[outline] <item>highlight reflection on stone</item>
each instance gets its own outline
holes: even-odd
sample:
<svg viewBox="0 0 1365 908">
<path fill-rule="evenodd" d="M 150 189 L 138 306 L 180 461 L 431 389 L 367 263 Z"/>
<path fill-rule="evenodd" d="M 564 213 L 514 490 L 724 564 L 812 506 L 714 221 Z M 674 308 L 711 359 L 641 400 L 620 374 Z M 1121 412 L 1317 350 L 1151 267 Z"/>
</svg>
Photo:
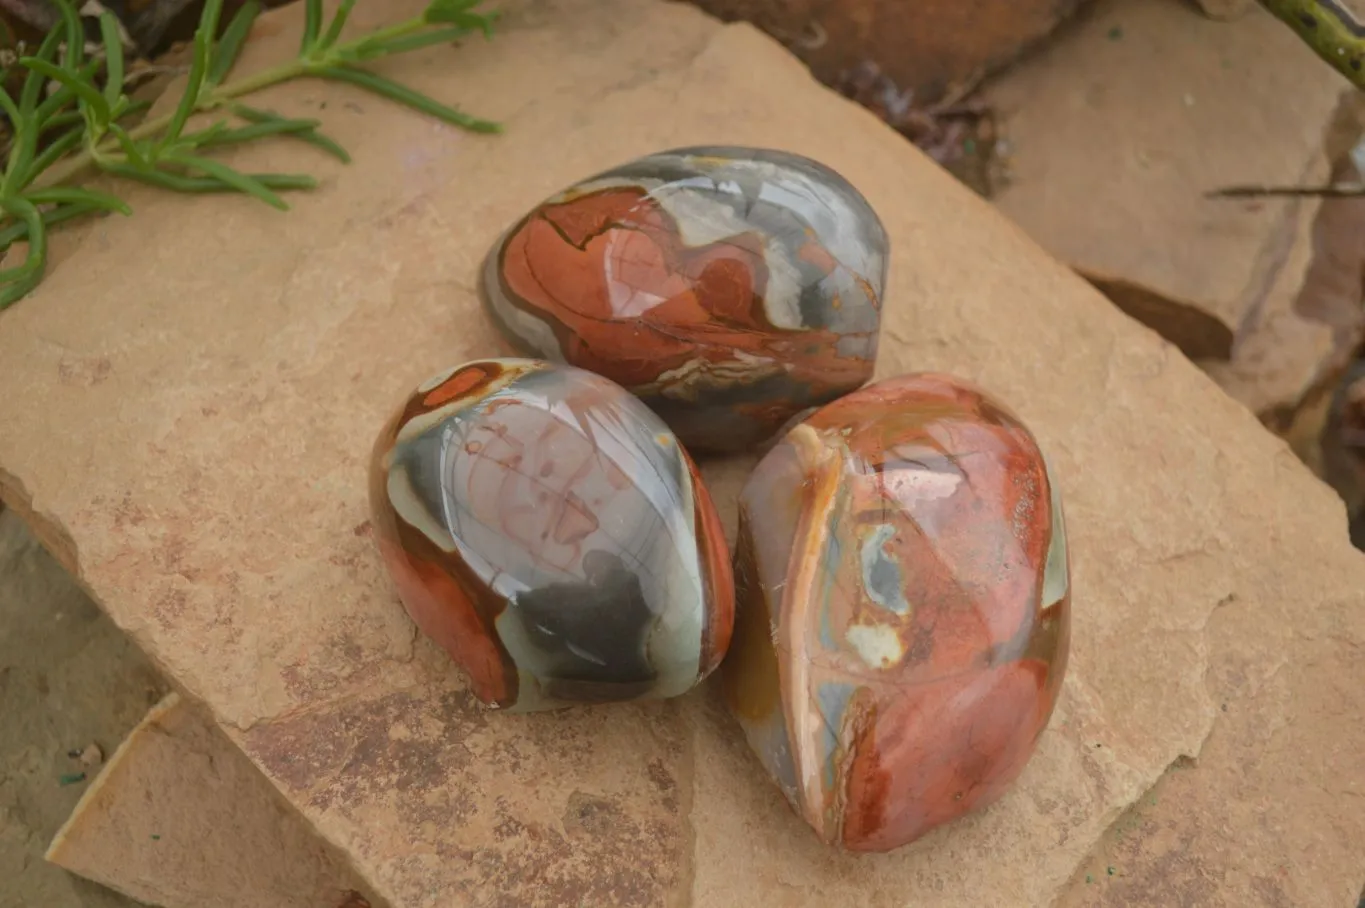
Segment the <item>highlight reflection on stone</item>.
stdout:
<svg viewBox="0 0 1365 908">
<path fill-rule="evenodd" d="M 735 638 L 721 673 L 726 699 L 757 756 L 799 814 L 831 845 L 857 851 L 884 851 L 909 843 L 935 827 L 997 800 L 1021 773 L 1052 713 L 1065 673 L 1070 635 L 1069 562 L 1060 496 L 1032 434 L 1009 411 L 977 389 L 946 376 L 921 373 L 876 383 L 821 409 L 791 430 L 762 460 L 742 491 L 735 568 L 737 599 Z"/>
<path fill-rule="evenodd" d="M 600 173 L 542 202 L 501 237 L 486 260 L 481 285 L 485 303 L 497 323 L 523 353 L 579 366 L 606 376 L 636 394 L 665 419 L 690 451 L 739 451 L 769 439 L 796 414 L 858 388 L 871 377 L 876 356 L 889 241 L 875 211 L 847 180 L 818 162 L 786 152 L 740 147 L 698 147 L 659 152 Z"/>
<path fill-rule="evenodd" d="M 728 647 L 733 621 L 733 582 L 727 547 L 713 504 L 690 458 L 658 417 L 619 386 L 587 371 L 532 360 L 492 359 L 465 364 L 421 385 L 387 423 L 375 445 L 370 471 L 370 499 L 377 544 L 409 615 L 468 673 L 475 694 L 488 705 L 522 712 L 578 703 L 673 697 L 685 692 L 716 667 Z"/>
</svg>

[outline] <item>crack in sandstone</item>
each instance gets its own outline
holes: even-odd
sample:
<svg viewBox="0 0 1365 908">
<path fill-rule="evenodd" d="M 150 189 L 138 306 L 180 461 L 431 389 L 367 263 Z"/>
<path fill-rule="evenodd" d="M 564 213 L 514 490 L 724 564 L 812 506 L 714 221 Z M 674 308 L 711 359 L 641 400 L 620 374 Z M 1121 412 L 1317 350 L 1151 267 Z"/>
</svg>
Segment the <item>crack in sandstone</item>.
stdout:
<svg viewBox="0 0 1365 908">
<path fill-rule="evenodd" d="M 1306 201 L 1296 197 L 1283 207 L 1280 218 L 1261 249 L 1239 299 L 1242 311 L 1241 318 L 1234 328 L 1230 358 L 1235 356 L 1240 346 L 1261 321 L 1265 314 L 1272 292 L 1293 254 L 1298 239 L 1300 215 Z M 1320 162 L 1313 157 L 1305 166 L 1299 178 L 1300 185 L 1313 184 Z"/>
<path fill-rule="evenodd" d="M 1172 759 L 1152 783 L 1124 804 L 1114 808 L 1102 822 L 1103 828 L 1092 848 L 1081 856 L 1068 879 L 1051 901 L 1053 908 L 1077 903 L 1071 893 L 1086 884 L 1087 870 L 1098 856 L 1105 854 L 1111 842 L 1119 832 L 1119 827 L 1136 814 L 1144 803 L 1155 803 L 1158 791 L 1173 772 L 1191 769 L 1197 766 L 1198 757 L 1181 753 Z M 1212 733 L 1212 723 L 1209 730 L 1196 749 L 1201 752 Z"/>
<path fill-rule="evenodd" d="M 222 716 L 213 704 L 209 704 L 218 725 L 244 735 L 258 728 L 291 721 L 333 711 L 352 704 L 376 700 L 376 696 L 372 691 L 358 688 L 332 697 L 297 704 L 273 715 L 254 715 L 239 719 Z M 424 682 L 420 679 L 414 679 L 404 683 L 386 681 L 382 696 L 406 692 L 422 687 Z M 380 660 L 402 664 L 406 663 L 388 656 L 383 656 Z M 209 702 L 200 696 L 198 699 L 204 702 Z"/>
<path fill-rule="evenodd" d="M 75 541 L 60 519 L 35 504 L 34 496 L 20 478 L 0 467 L 0 502 L 14 511 L 43 546 L 72 578 L 88 593 L 89 587 L 83 574 Z"/>
<path fill-rule="evenodd" d="M 1239 599 L 1235 589 L 1218 598 L 1207 610 L 1202 621 L 1192 632 L 1199 642 L 1197 665 L 1191 667 L 1199 669 L 1199 684 L 1204 696 L 1201 708 L 1203 724 L 1196 743 L 1192 746 L 1180 745 L 1178 751 L 1151 783 L 1109 810 L 1100 818 L 1100 832 L 1091 848 L 1080 856 L 1066 882 L 1051 900 L 1051 905 L 1058 906 L 1076 903 L 1071 894 L 1083 885 L 1087 870 L 1098 856 L 1105 853 L 1122 825 L 1136 814 L 1142 806 L 1155 798 L 1155 793 L 1173 772 L 1197 767 L 1200 756 L 1220 724 L 1220 711 L 1215 704 L 1221 702 L 1221 698 L 1214 696 L 1209 676 L 1214 668 L 1207 644 L 1207 629 L 1211 621 Z M 1208 555 L 1206 550 L 1189 550 L 1158 560 L 1158 566 L 1181 561 L 1193 556 Z M 1274 676 L 1284 664 L 1283 660 L 1265 680 Z M 1131 771 L 1140 772 L 1137 768 L 1125 763 L 1118 763 Z"/>
</svg>

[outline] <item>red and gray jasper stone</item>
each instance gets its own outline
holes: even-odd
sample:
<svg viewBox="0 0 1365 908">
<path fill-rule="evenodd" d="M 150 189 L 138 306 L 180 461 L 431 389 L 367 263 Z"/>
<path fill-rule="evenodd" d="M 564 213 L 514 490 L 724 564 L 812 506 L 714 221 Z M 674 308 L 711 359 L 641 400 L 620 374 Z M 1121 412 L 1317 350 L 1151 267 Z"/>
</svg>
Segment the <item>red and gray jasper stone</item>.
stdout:
<svg viewBox="0 0 1365 908">
<path fill-rule="evenodd" d="M 889 241 L 876 212 L 847 180 L 818 162 L 788 152 L 742 147 L 693 147 L 655 153 L 591 177 L 539 204 L 500 238 L 485 261 L 480 289 L 489 312 L 519 352 L 593 370 L 624 386 L 654 409 L 692 452 L 733 452 L 767 441 L 796 415 L 862 386 L 874 373 Z"/>
<path fill-rule="evenodd" d="M 721 673 L 726 699 L 757 756 L 797 811 L 829 845 L 857 851 L 889 851 L 1000 797 L 1022 771 L 1053 711 L 1066 668 L 1070 630 L 1070 566 L 1060 495 L 1035 439 L 1018 418 L 980 391 L 951 377 L 920 373 L 875 383 L 821 409 L 788 432 L 759 464 L 742 491 L 735 568 L 737 607 L 734 640 Z"/>
<path fill-rule="evenodd" d="M 659 418 L 629 393 L 598 375 L 567 366 L 515 358 L 470 362 L 422 384 L 390 419 L 376 442 L 370 466 L 370 499 L 376 541 L 402 601 L 415 623 L 467 672 L 476 697 L 491 706 L 522 712 L 582 703 L 673 697 L 685 692 L 716 668 L 728 647 L 733 621 L 733 583 L 728 551 L 714 506 L 689 456 Z"/>
</svg>

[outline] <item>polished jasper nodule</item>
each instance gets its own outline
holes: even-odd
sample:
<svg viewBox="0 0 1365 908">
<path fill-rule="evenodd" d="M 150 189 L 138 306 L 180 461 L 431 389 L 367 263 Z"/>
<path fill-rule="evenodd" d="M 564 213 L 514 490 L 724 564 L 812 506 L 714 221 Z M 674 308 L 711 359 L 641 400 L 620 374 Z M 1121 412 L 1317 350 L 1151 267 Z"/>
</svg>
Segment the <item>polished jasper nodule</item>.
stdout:
<svg viewBox="0 0 1365 908">
<path fill-rule="evenodd" d="M 850 850 L 883 851 L 907 844 L 933 828 L 995 801 L 1020 774 L 1051 715 L 1065 672 L 1070 634 L 1069 562 L 1060 496 L 1035 439 L 1021 421 L 982 392 L 948 376 L 921 373 L 876 383 L 821 409 L 791 430 L 762 460 L 742 491 L 735 568 L 737 599 L 735 639 L 721 673 L 726 699 L 757 756 L 793 806 L 827 843 Z"/>
<path fill-rule="evenodd" d="M 524 359 L 488 359 L 465 364 L 422 384 L 390 419 L 376 442 L 370 469 L 370 497 L 377 544 L 409 615 L 468 673 L 475 696 L 490 706 L 523 712 L 584 703 L 672 697 L 687 691 L 716 667 L 728 647 L 733 621 L 733 582 L 727 547 L 714 506 L 689 456 L 658 417 L 617 384 L 577 368 Z"/>
<path fill-rule="evenodd" d="M 480 288 L 487 307 L 508 338 L 525 354 L 566 362 L 606 376 L 642 398 L 693 452 L 735 452 L 769 439 L 795 415 L 858 388 L 871 377 L 876 356 L 889 241 L 876 212 L 847 180 L 818 162 L 791 153 L 743 147 L 693 147 L 655 153 L 591 177 L 539 204 L 500 238 L 485 261 Z"/>
</svg>

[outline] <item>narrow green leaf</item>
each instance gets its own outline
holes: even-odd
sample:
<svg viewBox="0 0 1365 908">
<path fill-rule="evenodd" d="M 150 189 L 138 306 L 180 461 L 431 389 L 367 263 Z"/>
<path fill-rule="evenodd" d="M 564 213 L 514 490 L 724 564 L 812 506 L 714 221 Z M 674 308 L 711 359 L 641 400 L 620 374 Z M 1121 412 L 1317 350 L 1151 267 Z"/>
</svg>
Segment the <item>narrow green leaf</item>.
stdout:
<svg viewBox="0 0 1365 908">
<path fill-rule="evenodd" d="M 453 21 L 451 17 L 467 14 L 469 10 L 479 5 L 482 0 L 432 0 L 423 11 L 423 20 L 430 23 Z"/>
<path fill-rule="evenodd" d="M 79 14 L 74 6 L 67 0 L 52 0 L 58 8 L 65 28 L 65 37 L 66 51 L 64 64 L 66 69 L 73 70 L 79 69 L 84 59 L 84 49 L 85 39 L 84 30 Z"/>
<path fill-rule="evenodd" d="M 16 134 L 23 124 L 23 117 L 18 107 L 7 91 L 0 85 L 0 107 L 10 121 L 12 129 Z"/>
<path fill-rule="evenodd" d="M 352 160 L 348 152 L 334 140 L 322 133 L 312 130 L 306 132 L 292 133 L 293 136 L 314 146 L 336 158 L 343 163 L 349 164 Z"/>
<path fill-rule="evenodd" d="M 449 24 L 456 25 L 472 30 L 482 31 L 486 38 L 491 36 L 498 16 L 497 12 L 480 13 L 471 11 L 480 4 L 481 0 L 434 0 L 423 13 L 424 20 L 431 24 Z"/>
<path fill-rule="evenodd" d="M 73 204 L 71 205 L 63 205 L 56 208 L 47 210 L 42 213 L 43 226 L 52 226 L 92 212 L 90 208 L 82 204 Z"/>
<path fill-rule="evenodd" d="M 251 195 L 282 211 L 287 210 L 289 206 L 276 194 L 258 180 L 211 159 L 185 154 L 176 154 L 166 159 L 171 162 L 202 173 L 244 193 Z"/>
<path fill-rule="evenodd" d="M 334 156 L 343 163 L 350 163 L 351 159 L 348 153 L 336 142 L 322 133 L 317 132 L 315 128 L 309 131 L 288 132 L 287 134 L 305 141 Z M 317 122 L 315 121 L 295 121 L 287 120 L 272 112 L 256 109 L 243 104 L 234 104 L 231 109 L 241 118 L 253 124 L 262 124 L 280 122 Z"/>
<path fill-rule="evenodd" d="M 87 206 L 93 210 L 102 210 L 116 212 L 130 217 L 132 209 L 121 199 L 111 194 L 82 187 L 49 187 L 24 193 L 24 198 L 35 204 L 77 204 Z"/>
<path fill-rule="evenodd" d="M 46 132 L 50 130 L 65 128 L 77 125 L 83 123 L 83 117 L 80 112 L 74 111 L 64 111 L 51 117 L 41 125 L 42 131 Z"/>
<path fill-rule="evenodd" d="M 213 123 L 205 129 L 184 135 L 179 142 L 175 143 L 172 147 L 177 147 L 183 145 L 194 148 L 204 147 L 218 142 L 221 135 L 229 131 L 228 121 L 220 120 Z"/>
<path fill-rule="evenodd" d="M 6 90 L 0 85 L 0 106 L 11 124 L 12 141 L 9 155 L 4 171 L 3 181 L 0 181 L 0 193 L 7 193 L 16 188 L 16 183 L 23 180 L 35 144 L 36 132 L 30 118 L 24 117 L 19 108 Z"/>
<path fill-rule="evenodd" d="M 37 107 L 47 80 L 40 74 L 30 69 L 27 75 L 22 89 L 20 105 L 21 109 L 27 111 L 34 111 Z M 57 49 L 61 42 L 62 32 L 59 28 L 53 28 L 45 37 L 34 57 L 50 62 L 55 60 Z"/>
<path fill-rule="evenodd" d="M 42 133 L 42 121 L 37 116 L 38 100 L 47 82 L 37 71 L 29 70 L 19 94 L 19 111 L 17 117 L 11 107 L 6 109 L 10 119 L 12 135 L 9 160 L 5 166 L 4 184 L 5 190 L 12 191 L 24 186 L 31 178 L 31 166 L 34 154 L 38 153 L 38 140 Z M 56 60 L 61 33 L 60 29 L 51 29 L 38 48 L 37 58 L 48 61 Z M 4 97 L 12 101 L 7 91 L 0 87 L 0 93 L 4 93 Z"/>
<path fill-rule="evenodd" d="M 63 110 L 76 99 L 76 95 L 71 88 L 63 84 L 59 88 L 40 103 L 35 113 L 35 117 L 39 123 L 43 123 L 50 117 Z M 91 81 L 99 67 L 98 61 L 88 61 L 76 74 L 77 78 L 88 84 L 93 84 Z"/>
<path fill-rule="evenodd" d="M 64 68 L 34 57 L 22 57 L 19 62 L 29 68 L 59 83 L 87 105 L 100 123 L 105 124 L 109 121 L 110 109 L 104 97 L 87 78 L 82 78 L 81 73 L 72 72 Z M 41 106 L 36 116 L 41 114 Z"/>
<path fill-rule="evenodd" d="M 309 72 L 316 76 L 349 83 L 365 88 L 391 100 L 404 104 L 443 121 L 475 132 L 486 133 L 499 133 L 502 129 L 500 124 L 471 116 L 393 81 L 367 71 L 343 66 L 317 68 Z"/>
<path fill-rule="evenodd" d="M 321 124 L 315 120 L 293 120 L 279 119 L 279 120 L 255 123 L 242 127 L 225 130 L 215 138 L 215 144 L 238 144 L 269 136 L 282 135 L 311 131 Z"/>
<path fill-rule="evenodd" d="M 317 188 L 318 182 L 314 177 L 306 174 L 268 174 L 252 173 L 247 176 L 269 189 L 288 190 L 309 190 Z"/>
<path fill-rule="evenodd" d="M 104 96 L 110 110 L 114 108 L 123 92 L 124 80 L 124 57 L 122 40 L 117 19 L 106 9 L 99 17 L 102 39 L 104 44 L 106 79 L 104 90 Z M 115 119 L 111 114 L 110 119 Z"/>
<path fill-rule="evenodd" d="M 109 132 L 115 137 L 122 149 L 125 156 L 137 166 L 148 167 L 150 165 L 143 151 L 122 126 L 110 123 Z M 96 163 L 103 167 L 104 161 L 96 158 Z"/>
<path fill-rule="evenodd" d="M 6 250 L 14 243 L 24 238 L 27 234 L 27 225 L 21 221 L 13 221 L 2 229 L 0 229 L 0 250 Z"/>
<path fill-rule="evenodd" d="M 83 129 L 85 134 L 90 137 L 101 135 L 105 130 L 105 126 L 92 106 L 85 103 L 79 103 L 79 109 L 83 117 L 84 124 Z"/>
<path fill-rule="evenodd" d="M 308 56 L 313 49 L 320 33 L 324 13 L 322 0 L 305 0 L 305 25 L 301 41 L 300 56 Z"/>
<path fill-rule="evenodd" d="M 174 113 L 160 141 L 160 145 L 164 147 L 179 138 L 187 121 L 197 106 L 199 88 L 202 84 L 204 69 L 203 61 L 204 55 L 200 50 L 202 43 L 196 39 L 196 49 L 191 66 L 188 83 Z"/>
<path fill-rule="evenodd" d="M 25 225 L 28 250 L 25 262 L 16 268 L 0 271 L 0 280 L 8 284 L 0 292 L 0 309 L 4 308 L 26 295 L 42 280 L 45 271 L 47 255 L 46 232 L 41 214 L 36 206 L 21 197 L 0 198 L 0 208 Z"/>
<path fill-rule="evenodd" d="M 205 0 L 196 34 L 196 37 L 203 35 L 211 45 L 218 35 L 218 28 L 223 4 L 223 0 Z"/>
<path fill-rule="evenodd" d="M 153 169 L 116 162 L 106 162 L 101 164 L 102 169 L 113 175 L 180 192 L 192 193 L 236 191 L 216 180 L 201 178 L 192 178 Z"/>
<path fill-rule="evenodd" d="M 213 50 L 211 66 L 206 77 L 206 85 L 213 87 L 219 85 L 230 71 L 239 56 L 254 22 L 261 10 L 260 3 L 255 0 L 249 0 L 236 13 Z"/>
<path fill-rule="evenodd" d="M 93 212 L 94 209 L 81 205 L 66 205 L 42 211 L 42 221 L 44 225 L 49 227 Z M 6 249 L 15 242 L 23 239 L 28 233 L 28 225 L 22 221 L 18 221 L 0 230 L 0 249 Z"/>
<path fill-rule="evenodd" d="M 11 282 L 4 282 L 3 278 L 0 278 L 0 311 L 2 311 L 25 297 L 36 288 L 43 278 L 43 270 L 35 270 L 27 273 L 18 280 Z"/>
<path fill-rule="evenodd" d="M 200 188 L 194 185 L 200 183 L 213 183 L 214 189 L 221 185 L 214 180 L 195 180 L 163 171 L 159 171 L 118 161 L 100 161 L 100 170 L 128 180 L 136 180 L 140 183 L 147 183 L 181 193 L 202 193 L 207 187 Z"/>
<path fill-rule="evenodd" d="M 283 118 L 274 112 L 255 108 L 240 102 L 233 102 L 229 108 L 240 117 L 253 123 L 272 122 Z"/>
<path fill-rule="evenodd" d="M 191 177 L 159 170 L 143 169 L 120 163 L 111 162 L 102 165 L 105 171 L 118 176 L 185 193 L 207 193 L 238 192 L 236 188 L 214 178 Z M 249 174 L 251 178 L 269 189 L 288 190 L 304 190 L 316 188 L 318 182 L 310 176 L 295 174 Z"/>
<path fill-rule="evenodd" d="M 81 143 L 84 137 L 83 129 L 74 129 L 52 140 L 32 162 L 25 177 L 15 185 L 15 189 L 21 188 L 45 171 L 63 157 L 76 149 Z"/>
<path fill-rule="evenodd" d="M 4 269 L 0 269 L 0 283 L 8 282 L 26 275 L 33 269 L 28 258 L 26 257 L 25 261 L 19 265 Z M 22 223 L 23 229 L 23 237 L 28 237 L 28 223 Z"/>
<path fill-rule="evenodd" d="M 356 0 L 342 0 L 339 7 L 319 45 L 320 49 L 330 48 L 337 42 L 355 4 Z"/>
<path fill-rule="evenodd" d="M 357 60 L 371 60 L 380 57 L 410 52 L 434 45 L 453 42 L 470 34 L 472 30 L 464 26 L 449 26 L 444 28 L 386 40 L 360 41 L 348 55 Z"/>
<path fill-rule="evenodd" d="M 223 0 L 206 0 L 199 27 L 195 34 L 193 56 L 190 69 L 181 99 L 157 146 L 161 149 L 167 148 L 180 137 L 186 123 L 197 107 L 209 63 L 210 50 Z"/>
<path fill-rule="evenodd" d="M 236 144 L 273 135 L 287 136 L 308 142 L 336 157 L 344 163 L 350 163 L 350 157 L 336 142 L 316 131 L 317 121 L 297 120 L 283 120 L 276 123 L 258 123 L 226 132 L 217 138 L 217 144 Z"/>
</svg>

